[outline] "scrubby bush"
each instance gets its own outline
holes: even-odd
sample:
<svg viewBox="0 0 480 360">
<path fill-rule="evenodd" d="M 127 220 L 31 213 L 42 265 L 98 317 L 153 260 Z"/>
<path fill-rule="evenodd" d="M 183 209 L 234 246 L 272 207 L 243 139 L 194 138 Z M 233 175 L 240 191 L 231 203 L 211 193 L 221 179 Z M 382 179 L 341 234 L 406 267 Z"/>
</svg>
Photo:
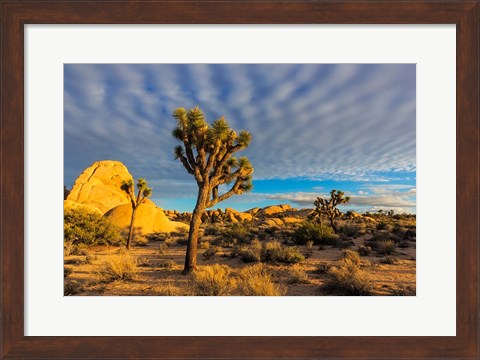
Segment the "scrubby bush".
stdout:
<svg viewBox="0 0 480 360">
<path fill-rule="evenodd" d="M 365 276 L 362 270 L 360 270 L 359 266 L 349 259 L 347 258 L 343 258 L 338 266 L 332 266 L 328 271 L 330 278 L 326 283 L 326 288 L 344 295 L 369 295 L 372 289 L 372 285 Z"/>
<path fill-rule="evenodd" d="M 342 259 L 347 259 L 356 265 L 360 265 L 361 261 L 359 254 L 357 252 L 349 250 L 344 250 L 342 253 Z"/>
<path fill-rule="evenodd" d="M 241 223 L 232 223 L 225 227 L 221 232 L 221 234 L 226 241 L 232 242 L 236 240 L 237 242 L 242 243 L 249 242 L 250 238 L 251 238 L 251 234 L 248 227 Z"/>
<path fill-rule="evenodd" d="M 389 240 L 385 241 L 377 241 L 376 244 L 376 249 L 379 254 L 384 255 L 389 255 L 395 252 L 395 245 L 393 241 Z"/>
<path fill-rule="evenodd" d="M 64 214 L 64 242 L 74 244 L 74 245 L 83 244 L 90 246 L 95 245 L 120 245 L 125 243 L 125 240 L 122 236 L 119 228 L 110 223 L 107 219 L 96 213 L 81 209 L 65 209 Z"/>
<path fill-rule="evenodd" d="M 201 267 L 192 273 L 191 278 L 191 284 L 194 294 L 198 296 L 218 296 L 227 295 L 235 287 L 235 283 L 234 279 L 230 277 L 231 269 L 225 265 L 213 264 L 215 265 Z"/>
<path fill-rule="evenodd" d="M 379 230 L 387 230 L 388 228 L 388 224 L 386 222 L 382 221 L 376 224 L 376 229 Z"/>
<path fill-rule="evenodd" d="M 176 286 L 171 282 L 167 282 L 166 284 L 159 287 L 155 289 L 156 291 L 156 295 L 159 296 L 179 296 L 184 295 L 181 288 L 180 288 Z"/>
<path fill-rule="evenodd" d="M 300 251 L 297 247 L 283 246 L 280 242 L 276 241 L 272 241 L 265 244 L 263 251 L 262 259 L 266 262 L 275 263 L 284 263 L 291 264 L 300 262 L 306 259 L 304 257 Z"/>
<path fill-rule="evenodd" d="M 236 251 L 237 253 L 240 257 L 242 261 L 246 263 L 257 262 L 261 261 L 262 257 L 262 252 L 263 248 L 262 243 L 258 240 L 254 239 L 250 245 L 246 245 L 239 247 Z"/>
<path fill-rule="evenodd" d="M 239 280 L 238 288 L 241 295 L 250 296 L 280 296 L 286 294 L 286 289 L 280 285 L 273 282 L 271 276 L 264 264 L 256 264 L 254 265 L 245 267 L 240 270 L 238 274 Z"/>
<path fill-rule="evenodd" d="M 372 252 L 372 248 L 369 246 L 360 245 L 358 248 L 358 253 L 362 256 L 368 256 Z"/>
<path fill-rule="evenodd" d="M 388 264 L 392 265 L 399 264 L 400 262 L 400 260 L 396 257 L 390 256 L 386 256 L 380 260 L 380 263 L 384 264 Z"/>
<path fill-rule="evenodd" d="M 338 240 L 338 236 L 334 233 L 332 228 L 328 226 L 321 224 L 310 222 L 306 222 L 297 228 L 293 234 L 293 241 L 298 245 L 305 245 L 308 241 L 312 241 L 316 244 L 329 245 L 333 245 Z"/>
<path fill-rule="evenodd" d="M 358 225 L 350 224 L 346 224 L 342 226 L 341 229 L 342 234 L 343 234 L 349 237 L 354 237 L 358 236 L 361 230 L 359 226 Z"/>
<path fill-rule="evenodd" d="M 146 237 L 148 240 L 153 242 L 158 241 L 165 241 L 168 237 L 169 239 L 170 234 L 165 232 L 155 232 L 153 233 L 147 234 Z"/>
<path fill-rule="evenodd" d="M 382 231 L 378 231 L 373 234 L 373 240 L 378 241 L 385 241 L 389 239 L 390 235 L 388 232 Z"/>
<path fill-rule="evenodd" d="M 220 248 L 219 248 L 215 246 L 211 246 L 206 249 L 203 254 L 203 258 L 208 261 L 208 260 L 213 259 L 218 252 L 219 252 Z"/>
<path fill-rule="evenodd" d="M 167 244 L 163 243 L 159 244 L 159 245 L 157 250 L 158 254 L 162 255 L 166 253 L 167 252 L 169 247 L 168 246 Z"/>
<path fill-rule="evenodd" d="M 221 235 L 222 231 L 222 228 L 216 225 L 208 225 L 204 230 L 204 235 L 207 236 L 212 235 L 216 236 L 217 235 Z"/>
<path fill-rule="evenodd" d="M 157 266 L 164 269 L 172 269 L 177 265 L 175 261 L 171 259 L 166 259 Z"/>
<path fill-rule="evenodd" d="M 116 254 L 108 255 L 104 257 L 104 261 L 100 270 L 100 275 L 102 280 L 107 282 L 111 281 L 120 280 L 129 280 L 133 278 L 137 270 L 137 261 L 135 257 L 128 253 L 123 254 Z"/>
<path fill-rule="evenodd" d="M 288 282 L 292 284 L 303 283 L 307 285 L 310 281 L 306 272 L 297 264 L 294 264 L 289 271 L 289 275 Z"/>
<path fill-rule="evenodd" d="M 64 296 L 73 296 L 78 294 L 84 291 L 84 289 L 82 285 L 79 282 L 75 281 L 69 281 L 64 284 Z"/>
</svg>

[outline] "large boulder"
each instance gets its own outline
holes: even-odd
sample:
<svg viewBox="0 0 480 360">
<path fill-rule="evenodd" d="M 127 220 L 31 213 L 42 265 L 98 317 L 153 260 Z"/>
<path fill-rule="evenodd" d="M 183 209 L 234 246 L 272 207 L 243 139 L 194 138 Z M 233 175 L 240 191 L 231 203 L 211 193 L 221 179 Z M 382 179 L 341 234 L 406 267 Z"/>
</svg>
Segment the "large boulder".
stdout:
<svg viewBox="0 0 480 360">
<path fill-rule="evenodd" d="M 82 204 L 90 205 L 99 209 L 103 214 L 111 209 L 120 205 L 129 203 L 129 200 L 125 192 L 120 188 L 123 181 L 132 180 L 132 176 L 129 172 L 125 165 L 118 161 L 106 160 L 108 161 L 100 161 L 96 162 L 86 169 L 83 172 L 77 179 L 66 200 Z"/>
<path fill-rule="evenodd" d="M 266 207 L 259 211 L 261 215 L 270 216 L 277 214 L 282 213 L 292 208 L 291 207 L 291 206 L 287 204 L 284 204 L 280 205 L 275 205 Z"/>
<path fill-rule="evenodd" d="M 188 225 L 180 222 L 170 221 L 166 216 L 161 208 L 155 206 L 155 204 L 147 199 L 147 201 L 138 207 L 136 213 L 134 226 L 136 233 L 145 234 L 156 232 L 170 232 L 175 231 L 179 228 L 189 229 Z M 123 229 L 128 230 L 130 224 L 132 213 L 132 208 L 130 204 L 122 204 L 110 210 L 104 215 L 109 221 Z"/>
</svg>

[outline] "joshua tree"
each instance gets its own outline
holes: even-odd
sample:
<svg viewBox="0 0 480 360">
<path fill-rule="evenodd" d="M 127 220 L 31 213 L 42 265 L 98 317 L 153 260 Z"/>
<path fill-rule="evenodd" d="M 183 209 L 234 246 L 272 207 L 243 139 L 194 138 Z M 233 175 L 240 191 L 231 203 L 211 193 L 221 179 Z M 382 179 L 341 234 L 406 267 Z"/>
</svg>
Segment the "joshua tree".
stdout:
<svg viewBox="0 0 480 360">
<path fill-rule="evenodd" d="M 328 218 L 331 226 L 335 233 L 337 233 L 337 228 L 334 220 L 342 215 L 341 213 L 336 207 L 341 204 L 346 203 L 350 200 L 350 197 L 344 197 L 344 192 L 333 189 L 330 193 L 330 199 L 324 199 L 319 197 L 315 200 L 314 204 L 316 208 L 313 211 L 310 215 L 311 219 L 324 216 Z"/>
<path fill-rule="evenodd" d="M 132 213 L 127 242 L 126 246 L 129 251 L 131 247 L 131 242 L 133 235 L 133 231 L 136 213 L 138 207 L 143 203 L 144 203 L 146 198 L 152 194 L 152 189 L 148 187 L 145 179 L 139 178 L 137 182 L 137 187 L 138 191 L 135 197 L 133 180 L 123 181 L 121 187 L 122 190 L 126 192 L 130 200 L 132 208 Z"/>
<path fill-rule="evenodd" d="M 243 157 L 238 160 L 231 155 L 249 146 L 251 139 L 251 134 L 243 130 L 238 134 L 230 128 L 226 120 L 222 117 L 214 121 L 211 125 L 207 125 L 203 112 L 197 107 L 190 110 L 178 108 L 172 113 L 178 124 L 172 135 L 183 144 L 175 147 L 175 158 L 181 162 L 189 174 L 193 175 L 198 185 L 198 195 L 196 204 L 191 218 L 185 263 L 183 274 L 187 274 L 195 270 L 196 266 L 198 234 L 203 212 L 207 209 L 235 194 L 241 194 L 251 190 L 253 168 L 247 158 Z M 219 187 L 223 184 L 231 185 L 229 190 L 219 196 Z"/>
</svg>

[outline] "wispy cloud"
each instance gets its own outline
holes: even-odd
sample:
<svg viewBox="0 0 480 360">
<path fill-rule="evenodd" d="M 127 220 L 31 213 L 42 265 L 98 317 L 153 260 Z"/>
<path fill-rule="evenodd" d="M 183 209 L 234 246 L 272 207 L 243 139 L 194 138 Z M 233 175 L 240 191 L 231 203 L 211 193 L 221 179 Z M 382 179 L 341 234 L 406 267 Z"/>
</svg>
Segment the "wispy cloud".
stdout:
<svg viewBox="0 0 480 360">
<path fill-rule="evenodd" d="M 173 149 L 176 144 L 171 135 L 175 123 L 171 116 L 173 108 L 200 105 L 210 122 L 223 114 L 235 129 L 248 129 L 253 135 L 251 146 L 242 153 L 250 158 L 255 170 L 254 179 L 294 178 L 331 179 L 370 182 L 391 182 L 397 172 L 416 172 L 415 113 L 415 65 L 290 65 L 187 64 L 183 65 L 155 64 L 117 64 L 109 65 L 67 64 L 65 68 L 64 114 L 65 118 L 65 183 L 70 186 L 81 171 L 95 161 L 102 159 L 116 159 L 123 162 L 136 177 L 145 177 L 161 184 L 154 196 L 195 196 L 195 186 L 186 185 L 194 182 L 173 157 Z"/>
</svg>

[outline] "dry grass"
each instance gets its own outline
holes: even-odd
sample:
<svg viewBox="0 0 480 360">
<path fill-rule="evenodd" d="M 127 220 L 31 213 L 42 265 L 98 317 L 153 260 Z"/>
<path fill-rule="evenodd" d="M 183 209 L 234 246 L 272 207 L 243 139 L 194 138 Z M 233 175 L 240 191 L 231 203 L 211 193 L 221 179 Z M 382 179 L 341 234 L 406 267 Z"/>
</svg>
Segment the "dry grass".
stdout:
<svg viewBox="0 0 480 360">
<path fill-rule="evenodd" d="M 338 266 L 334 266 L 329 269 L 328 274 L 331 276 L 326 285 L 330 289 L 344 295 L 369 295 L 372 289 L 372 286 L 359 266 L 349 258 L 343 258 Z"/>
<path fill-rule="evenodd" d="M 197 269 L 191 276 L 191 286 L 194 294 L 198 296 L 219 296 L 228 295 L 230 291 L 235 288 L 235 280 L 230 276 L 231 272 L 230 266 L 215 264 L 210 266 L 204 266 Z"/>
<path fill-rule="evenodd" d="M 306 273 L 302 268 L 302 267 L 297 264 L 296 264 L 291 267 L 289 274 L 288 282 L 292 284 L 297 284 L 301 283 L 306 284 L 310 283 L 310 281 L 307 274 Z"/>
<path fill-rule="evenodd" d="M 240 270 L 238 274 L 240 281 L 238 287 L 241 295 L 250 296 L 281 296 L 286 293 L 286 289 L 282 286 L 273 282 L 270 274 L 264 264 L 256 264 L 254 265 L 245 267 Z"/>
<path fill-rule="evenodd" d="M 117 254 L 107 255 L 103 257 L 103 263 L 99 272 L 101 279 L 106 282 L 118 280 L 127 280 L 132 279 L 137 271 L 137 259 L 128 252 L 123 254 Z"/>
</svg>

